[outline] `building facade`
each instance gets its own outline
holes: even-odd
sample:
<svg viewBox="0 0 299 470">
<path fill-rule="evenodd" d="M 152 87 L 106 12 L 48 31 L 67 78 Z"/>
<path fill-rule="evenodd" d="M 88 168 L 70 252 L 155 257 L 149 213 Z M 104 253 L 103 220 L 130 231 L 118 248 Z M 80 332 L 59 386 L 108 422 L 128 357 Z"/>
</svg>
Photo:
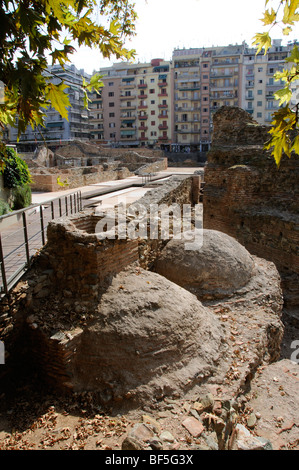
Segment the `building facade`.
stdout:
<svg viewBox="0 0 299 470">
<path fill-rule="evenodd" d="M 89 111 L 84 108 L 82 84 L 83 77 L 87 80 L 91 77 L 82 70 L 78 70 L 74 65 L 65 65 L 63 69 L 60 65 L 48 66 L 48 73 L 52 83 L 58 85 L 63 79 L 68 87 L 65 92 L 69 95 L 70 106 L 68 109 L 68 119 L 62 118 L 58 111 L 51 107 L 46 109 L 45 127 L 39 126 L 33 130 L 31 126 L 27 127 L 26 132 L 21 135 L 19 143 L 17 140 L 17 128 L 11 128 L 10 133 L 10 141 L 17 144 L 18 149 L 22 151 L 34 151 L 37 145 L 47 143 L 50 147 L 76 139 L 83 140 L 89 140 L 91 136 L 90 131 L 91 127 Z"/>
<path fill-rule="evenodd" d="M 269 125 L 279 102 L 274 97 L 275 92 L 285 85 L 280 81 L 275 81 L 274 73 L 287 67 L 285 60 L 290 54 L 293 47 L 292 43 L 282 47 L 281 40 L 274 40 L 272 47 L 265 53 L 256 54 L 256 49 L 250 47 L 245 43 L 220 47 L 181 49 L 175 49 L 171 60 L 154 59 L 149 63 L 137 63 L 121 62 L 99 70 L 104 84 L 100 93 L 92 93 L 88 111 L 83 106 L 82 77 L 89 78 L 82 70 L 77 70 L 74 65 L 66 66 L 64 70 L 58 65 L 48 68 L 54 83 L 60 83 L 61 79 L 66 80 L 71 106 L 69 110 L 69 121 L 63 119 L 53 108 L 47 109 L 46 127 L 34 131 L 30 127 L 21 138 L 21 143 L 33 144 L 40 143 L 44 139 L 49 143 L 66 143 L 74 139 L 91 140 L 97 143 L 119 147 L 140 147 L 144 146 L 172 151 L 189 151 L 206 152 L 210 147 L 212 136 L 213 113 L 223 106 L 237 106 L 247 110 L 259 124 Z M 11 142 L 16 142 L 16 130 L 11 129 Z"/>
<path fill-rule="evenodd" d="M 126 63 L 116 64 L 111 67 L 101 69 L 100 73 L 103 77 L 104 86 L 100 97 L 94 95 L 91 105 L 91 111 L 93 126 L 92 133 L 94 141 L 103 142 L 115 146 L 124 146 L 131 147 L 146 146 L 153 147 L 157 145 L 163 146 L 171 143 L 172 94 L 171 85 L 171 63 L 158 59 L 154 59 L 149 63 L 142 63 L 134 64 Z"/>
</svg>

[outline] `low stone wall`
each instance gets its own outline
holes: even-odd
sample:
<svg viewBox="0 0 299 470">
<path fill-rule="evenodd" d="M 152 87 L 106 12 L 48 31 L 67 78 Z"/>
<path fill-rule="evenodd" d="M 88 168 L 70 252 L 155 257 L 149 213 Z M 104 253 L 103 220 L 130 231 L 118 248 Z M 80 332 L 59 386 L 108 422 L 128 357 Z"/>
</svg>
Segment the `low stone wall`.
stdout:
<svg viewBox="0 0 299 470">
<path fill-rule="evenodd" d="M 132 173 L 126 168 L 117 168 L 117 165 L 113 165 L 108 168 L 106 170 L 103 165 L 88 167 L 75 167 L 62 169 L 56 168 L 40 170 L 41 169 L 33 170 L 31 171 L 33 182 L 30 187 L 34 191 L 38 191 L 51 192 L 77 188 L 92 184 L 113 180 L 117 180 L 132 176 Z M 58 182 L 59 180 L 63 185 L 62 187 Z"/>
<path fill-rule="evenodd" d="M 205 180 L 203 204 L 203 214 L 204 228 L 222 231 L 234 237 L 253 254 L 274 262 L 279 270 L 283 281 L 285 301 L 287 305 L 299 305 L 299 232 L 298 228 L 299 198 L 299 155 L 293 155 L 290 159 L 284 156 L 279 169 L 270 153 L 263 150 L 264 142 L 269 139 L 268 128 L 257 124 L 248 113 L 238 108 L 224 107 L 214 115 L 214 132 L 212 145 L 205 170 Z"/>
</svg>

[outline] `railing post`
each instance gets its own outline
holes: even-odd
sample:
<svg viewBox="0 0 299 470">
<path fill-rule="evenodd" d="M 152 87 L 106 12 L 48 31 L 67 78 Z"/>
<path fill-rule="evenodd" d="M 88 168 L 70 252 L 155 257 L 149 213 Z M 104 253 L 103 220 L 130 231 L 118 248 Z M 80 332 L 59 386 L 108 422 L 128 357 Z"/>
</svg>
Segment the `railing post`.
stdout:
<svg viewBox="0 0 299 470">
<path fill-rule="evenodd" d="M 0 260 L 1 266 L 2 278 L 3 286 L 5 294 L 8 294 L 8 288 L 7 284 L 6 275 L 5 269 L 3 252 L 2 245 L 1 236 L 1 232 L 0 235 Z"/>
<path fill-rule="evenodd" d="M 24 210 L 22 214 L 23 224 L 24 238 L 25 242 L 26 258 L 28 266 L 30 265 L 30 261 L 29 244 L 28 238 L 27 227 L 26 214 Z"/>
<path fill-rule="evenodd" d="M 80 205 L 80 211 L 82 211 L 82 195 L 81 191 L 79 191 L 79 195 Z"/>
<path fill-rule="evenodd" d="M 55 202 L 51 201 L 51 213 L 52 221 L 55 217 L 54 212 L 54 203 Z"/>
<path fill-rule="evenodd" d="M 73 213 L 73 208 L 72 199 L 72 195 L 70 195 L 70 209 L 72 215 Z"/>
<path fill-rule="evenodd" d="M 67 197 L 65 197 L 65 204 L 66 216 L 68 216 L 68 210 Z"/>
<path fill-rule="evenodd" d="M 40 207 L 40 218 L 41 226 L 42 240 L 43 246 L 45 243 L 45 235 L 44 231 L 43 214 L 43 208 L 41 204 Z"/>
<path fill-rule="evenodd" d="M 62 209 L 61 204 L 61 200 L 59 197 L 59 210 L 60 218 L 62 215 Z"/>
</svg>

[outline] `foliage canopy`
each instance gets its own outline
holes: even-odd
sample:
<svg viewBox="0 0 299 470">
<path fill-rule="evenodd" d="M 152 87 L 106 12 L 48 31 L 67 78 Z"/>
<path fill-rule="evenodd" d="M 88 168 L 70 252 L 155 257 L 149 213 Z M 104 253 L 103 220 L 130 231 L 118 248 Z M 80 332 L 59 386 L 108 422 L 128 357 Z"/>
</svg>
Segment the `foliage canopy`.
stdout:
<svg viewBox="0 0 299 470">
<path fill-rule="evenodd" d="M 58 63 L 63 67 L 70 59 L 71 54 L 75 51 L 74 46 L 86 46 L 90 48 L 97 48 L 104 58 L 114 57 L 130 60 L 135 52 L 124 47 L 125 40 L 136 33 L 134 23 L 137 17 L 132 0 L 0 0 L 0 80 L 4 83 L 5 95 L 4 103 L 0 104 L 0 125 L 2 129 L 7 125 L 15 126 L 17 118 L 18 135 L 24 132 L 27 126 L 43 125 L 46 107 L 53 106 L 63 117 L 68 118 L 67 108 L 70 103 L 66 92 L 67 84 L 63 82 L 56 85 L 51 82 L 47 69 L 48 65 L 47 56 L 53 64 Z M 99 91 L 102 85 L 100 74 L 95 74 L 89 82 L 84 81 L 85 102 L 87 106 L 87 92 L 93 90 Z M 98 18 L 103 24 L 99 24 Z"/>
<path fill-rule="evenodd" d="M 299 79 L 299 51 L 297 45 L 295 44 L 290 56 L 285 59 L 286 68 L 282 71 L 276 72 L 274 75 L 275 80 L 284 82 L 285 86 L 276 92 L 274 96 L 279 102 L 279 109 L 275 112 L 269 133 L 270 137 L 269 141 L 266 143 L 265 148 L 272 151 L 271 152 L 279 168 L 282 156 L 284 153 L 290 158 L 293 152 L 299 155 L 299 137 L 298 133 L 299 125 L 299 102 L 291 99 L 294 95 L 293 90 L 299 87 L 295 82 Z M 271 46 L 272 42 L 270 34 L 272 29 L 276 26 L 281 28 L 284 35 L 288 36 L 299 19 L 299 0 L 266 0 L 264 15 L 261 20 L 268 31 L 261 33 L 255 35 L 253 44 L 257 46 L 257 54 L 263 50 L 265 54 Z"/>
</svg>

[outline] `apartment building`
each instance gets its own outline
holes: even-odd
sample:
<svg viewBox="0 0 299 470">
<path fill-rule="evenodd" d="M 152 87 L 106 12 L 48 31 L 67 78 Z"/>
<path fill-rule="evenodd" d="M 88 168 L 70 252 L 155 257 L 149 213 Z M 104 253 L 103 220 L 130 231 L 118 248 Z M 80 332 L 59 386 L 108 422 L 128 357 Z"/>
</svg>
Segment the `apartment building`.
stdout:
<svg viewBox="0 0 299 470">
<path fill-rule="evenodd" d="M 178 150 L 189 146 L 191 150 L 202 151 L 208 150 L 211 142 L 212 118 L 213 113 L 223 105 L 232 106 L 238 106 L 241 102 L 241 78 L 243 45 L 235 45 L 237 46 L 217 47 L 194 49 L 186 49 L 174 50 L 173 54 L 174 104 L 174 123 L 173 136 Z"/>
<path fill-rule="evenodd" d="M 20 151 L 34 151 L 37 145 L 46 143 L 50 146 L 60 145 L 60 143 L 67 143 L 75 139 L 84 140 L 89 140 L 91 135 L 90 130 L 91 126 L 89 118 L 89 112 L 84 107 L 82 85 L 82 77 L 88 80 L 91 77 L 82 70 L 78 70 L 74 65 L 65 65 L 63 69 L 60 65 L 48 66 L 48 73 L 53 84 L 59 84 L 63 79 L 68 87 L 66 91 L 69 97 L 70 105 L 68 109 L 68 121 L 64 118 L 52 107 L 46 109 L 45 127 L 39 126 L 33 130 L 30 125 L 21 136 L 17 144 L 17 128 L 11 128 L 10 133 L 10 139 L 12 143 L 16 143 Z"/>
<path fill-rule="evenodd" d="M 292 43 L 282 47 L 282 40 L 274 40 L 272 46 L 265 55 L 263 51 L 256 56 L 256 49 L 250 47 L 244 42 L 239 45 L 230 45 L 222 47 L 216 47 L 192 49 L 180 49 L 174 50 L 172 60 L 173 71 L 174 107 L 173 141 L 180 150 L 189 147 L 194 150 L 207 151 L 211 142 L 213 113 L 222 106 L 238 106 L 246 110 L 260 124 L 269 125 L 273 119 L 273 114 L 278 108 L 278 102 L 275 98 L 274 93 L 284 86 L 284 82 L 275 80 L 273 74 L 277 71 L 281 71 L 288 66 L 285 62 L 293 47 Z M 294 96 L 298 89 L 298 81 L 293 92 Z"/>
<path fill-rule="evenodd" d="M 262 52 L 256 56 L 255 49 L 250 48 L 246 48 L 244 52 L 243 61 L 242 79 L 244 84 L 242 96 L 241 107 L 251 114 L 255 120 L 261 124 L 269 125 L 273 119 L 273 114 L 278 108 L 278 102 L 274 96 L 276 91 L 284 87 L 285 83 L 280 80 L 277 81 L 273 76 L 275 72 L 284 70 L 288 66 L 284 61 L 291 51 L 293 45 L 281 46 L 281 40 L 274 40 L 272 47 L 268 50 L 265 56 Z"/>
<path fill-rule="evenodd" d="M 135 64 L 125 63 L 115 64 L 111 67 L 104 68 L 99 71 L 103 77 L 104 86 L 100 97 L 94 95 L 91 105 L 92 123 L 93 127 L 92 134 L 94 140 L 116 146 L 136 147 L 141 146 L 166 146 L 171 144 L 171 78 L 170 63 L 161 59 L 154 59 L 149 63 L 141 63 Z"/>
<path fill-rule="evenodd" d="M 245 43 L 220 47 L 175 49 L 171 61 L 154 59 L 149 63 L 137 63 L 121 62 L 99 70 L 104 84 L 100 94 L 94 92 L 91 96 L 91 102 L 88 111 L 83 106 L 82 77 L 89 78 L 82 70 L 77 70 L 74 65 L 66 66 L 64 70 L 58 65 L 49 68 L 53 83 L 59 83 L 63 78 L 69 86 L 67 91 L 70 98 L 69 121 L 65 120 L 53 108 L 47 109 L 46 127 L 32 130 L 30 126 L 21 137 L 21 150 L 35 150 L 36 144 L 45 141 L 49 144 L 69 142 L 74 139 L 88 140 L 117 147 L 138 147 L 143 146 L 159 148 L 175 151 L 207 151 L 211 145 L 213 114 L 222 106 L 238 106 L 249 112 L 258 123 L 267 125 L 271 123 L 274 111 L 278 108 L 278 103 L 273 94 L 285 84 L 274 79 L 273 74 L 287 66 L 285 59 L 291 52 L 293 44 L 282 46 L 282 40 L 275 40 L 265 56 L 263 52 L 256 55 L 256 49 L 250 47 Z M 11 128 L 11 142 L 16 143 L 16 130 Z M 294 97 L 298 90 L 298 83 L 295 82 Z"/>
</svg>

